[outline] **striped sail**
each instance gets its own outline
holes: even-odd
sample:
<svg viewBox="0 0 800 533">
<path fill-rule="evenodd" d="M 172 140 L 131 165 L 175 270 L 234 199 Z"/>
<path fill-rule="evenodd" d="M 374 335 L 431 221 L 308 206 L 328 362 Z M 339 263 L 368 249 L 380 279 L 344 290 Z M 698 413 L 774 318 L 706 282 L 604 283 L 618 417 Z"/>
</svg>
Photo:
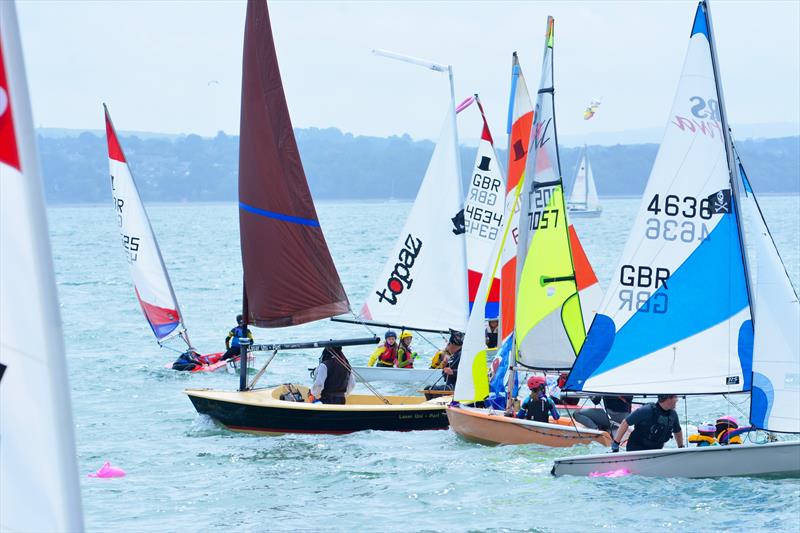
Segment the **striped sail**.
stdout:
<svg viewBox="0 0 800 533">
<path fill-rule="evenodd" d="M 505 208 L 505 180 L 500 161 L 497 156 L 482 105 L 477 94 L 473 99 L 481 114 L 483 125 L 464 206 L 470 311 L 472 311 L 487 262 L 491 259 L 495 242 L 501 237 L 502 225 Z M 499 314 L 499 279 L 495 278 L 490 287 L 489 296 L 482 316 L 486 318 L 497 318 Z M 467 107 L 462 104 L 457 110 Z"/>
<path fill-rule="evenodd" d="M 526 178 L 521 196 L 519 249 L 517 262 L 518 278 L 515 330 L 517 346 L 517 361 L 526 367 L 544 369 L 569 369 L 585 338 L 585 330 L 573 263 L 558 152 L 553 99 L 553 63 L 554 19 L 548 16 L 541 82 L 536 105 L 529 150 L 534 152 L 528 159 L 525 172 Z"/>
<path fill-rule="evenodd" d="M 361 319 L 413 328 L 442 330 L 453 329 L 464 331 L 468 318 L 467 272 L 464 229 L 463 204 L 464 200 L 456 158 L 457 139 L 454 119 L 455 107 L 450 103 L 440 135 L 416 198 L 402 231 L 361 310 Z"/>
<path fill-rule="evenodd" d="M 756 251 L 756 282 L 752 284 L 755 299 L 753 308 L 755 327 L 754 336 L 750 422 L 753 426 L 771 431 L 800 433 L 800 303 L 777 250 L 754 194 L 747 179 L 743 166 L 739 165 L 740 174 L 744 187 L 743 206 L 747 209 L 753 230 L 751 237 Z"/>
<path fill-rule="evenodd" d="M 501 339 L 508 339 L 514 331 L 516 298 L 517 254 L 519 235 L 519 206 L 515 202 L 518 195 L 518 190 L 524 180 L 530 134 L 533 121 L 533 107 L 516 51 L 512 57 L 512 70 L 508 120 L 508 132 L 509 138 L 508 155 L 509 159 L 506 186 L 505 209 L 506 216 L 509 220 L 510 235 L 502 247 L 500 283 L 500 325 Z"/>
<path fill-rule="evenodd" d="M 67 368 L 62 329 L 35 137 L 14 2 L 3 0 L 0 4 L 0 532 L 83 531 L 83 523 Z"/>
<path fill-rule="evenodd" d="M 705 5 L 701 1 L 693 23 L 689 47 L 664 138 L 655 161 L 634 225 L 612 281 L 567 383 L 569 390 L 605 393 L 664 393 L 687 394 L 736 392 L 750 390 L 753 332 L 735 201 L 732 191 L 722 121 L 722 111 L 717 91 Z"/>
<path fill-rule="evenodd" d="M 185 331 L 179 307 L 155 236 L 108 111 L 104 105 L 113 208 L 119 229 L 121 241 L 134 285 L 136 295 L 145 316 L 156 338 L 160 342 Z"/>
</svg>

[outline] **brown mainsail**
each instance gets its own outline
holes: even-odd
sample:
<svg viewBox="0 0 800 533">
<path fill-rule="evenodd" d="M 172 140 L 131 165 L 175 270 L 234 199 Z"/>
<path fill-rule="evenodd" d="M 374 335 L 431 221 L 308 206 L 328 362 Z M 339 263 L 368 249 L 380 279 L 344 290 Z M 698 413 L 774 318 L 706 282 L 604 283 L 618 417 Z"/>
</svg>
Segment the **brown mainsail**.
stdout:
<svg viewBox="0 0 800 533">
<path fill-rule="evenodd" d="M 308 186 L 294 135 L 282 84 L 266 0 L 248 0 L 244 40 L 239 163 L 239 207 L 241 246 L 244 275 L 244 315 L 248 323 L 261 327 L 280 327 L 300 324 L 349 312 L 349 303 L 328 249 Z"/>
</svg>

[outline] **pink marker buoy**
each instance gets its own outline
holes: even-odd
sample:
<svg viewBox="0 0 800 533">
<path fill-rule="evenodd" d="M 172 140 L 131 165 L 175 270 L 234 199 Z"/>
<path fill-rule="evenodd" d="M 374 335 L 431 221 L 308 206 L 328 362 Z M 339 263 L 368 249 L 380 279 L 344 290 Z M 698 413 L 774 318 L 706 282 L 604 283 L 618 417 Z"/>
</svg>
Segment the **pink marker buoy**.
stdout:
<svg viewBox="0 0 800 533">
<path fill-rule="evenodd" d="M 89 473 L 87 477 L 98 478 L 112 478 L 123 477 L 127 474 L 123 469 L 113 466 L 108 461 L 95 473 Z"/>
<path fill-rule="evenodd" d="M 614 470 L 604 472 L 591 472 L 589 475 L 590 478 L 604 477 L 611 478 L 621 477 L 625 476 L 630 475 L 631 472 L 625 468 Z"/>
</svg>

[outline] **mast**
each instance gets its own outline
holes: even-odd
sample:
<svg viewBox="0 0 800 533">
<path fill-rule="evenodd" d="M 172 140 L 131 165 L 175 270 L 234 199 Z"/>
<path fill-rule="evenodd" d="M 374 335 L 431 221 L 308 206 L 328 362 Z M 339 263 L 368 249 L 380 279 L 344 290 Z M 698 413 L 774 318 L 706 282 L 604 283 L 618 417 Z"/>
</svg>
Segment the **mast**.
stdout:
<svg viewBox="0 0 800 533">
<path fill-rule="evenodd" d="M 588 150 L 586 145 L 584 145 L 584 151 L 583 156 L 585 160 L 585 168 L 584 191 L 584 198 L 583 196 L 584 203 L 588 211 L 588 198 L 590 173 L 589 172 L 589 163 Z"/>
<path fill-rule="evenodd" d="M 725 104 L 716 51 L 716 46 L 709 4 L 709 0 L 701 0 L 700 4 L 704 11 L 707 25 L 714 79 L 719 106 L 720 120 L 721 121 L 733 202 L 738 229 L 739 240 L 745 275 L 745 281 L 750 305 L 752 306 L 754 302 L 751 286 L 749 260 L 747 254 L 745 233 L 742 224 L 740 192 L 741 181 L 738 175 L 737 171 Z M 755 316 L 751 311 L 751 320 L 755 328 Z"/>
</svg>

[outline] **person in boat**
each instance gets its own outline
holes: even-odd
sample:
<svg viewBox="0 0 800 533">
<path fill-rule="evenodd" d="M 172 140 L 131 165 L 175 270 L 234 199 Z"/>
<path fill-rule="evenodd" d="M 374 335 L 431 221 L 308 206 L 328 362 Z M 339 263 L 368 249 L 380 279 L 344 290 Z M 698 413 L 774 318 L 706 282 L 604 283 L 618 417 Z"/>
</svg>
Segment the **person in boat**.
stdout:
<svg viewBox="0 0 800 533">
<path fill-rule="evenodd" d="M 308 401 L 312 403 L 319 401 L 325 404 L 337 404 L 342 405 L 346 403 L 346 398 L 355 386 L 355 382 L 350 365 L 340 346 L 326 347 L 321 354 L 319 365 L 315 371 L 315 380 L 309 392 Z"/>
<path fill-rule="evenodd" d="M 190 348 L 179 355 L 177 359 L 173 362 L 172 367 L 173 370 L 184 371 L 192 371 L 203 366 L 204 365 L 195 349 Z"/>
<path fill-rule="evenodd" d="M 442 376 L 439 380 L 444 379 L 444 383 L 425 387 L 424 390 L 443 391 L 454 390 L 458 372 L 458 367 L 460 360 L 464 335 L 461 331 L 450 330 L 450 336 L 445 351 L 444 363 L 442 369 Z"/>
<path fill-rule="evenodd" d="M 609 395 L 607 396 L 595 396 L 591 397 L 591 401 L 595 406 L 603 404 L 605 408 L 585 408 L 575 410 L 573 414 L 574 419 L 585 427 L 609 432 L 613 436 L 621 423 L 631 412 L 633 396 L 617 396 Z"/>
<path fill-rule="evenodd" d="M 397 351 L 397 368 L 401 368 L 412 369 L 414 361 L 418 354 L 412 350 L 411 343 L 413 340 L 413 334 L 408 331 L 403 331 L 400 335 L 399 345 Z"/>
<path fill-rule="evenodd" d="M 226 351 L 221 358 L 221 360 L 226 360 L 240 355 L 241 349 L 239 339 L 242 338 L 248 338 L 252 341 L 254 338 L 251 331 L 246 326 L 243 319 L 243 315 L 239 314 L 236 316 L 237 326 L 230 330 L 225 340 Z"/>
<path fill-rule="evenodd" d="M 496 317 L 488 318 L 485 334 L 485 341 L 487 348 L 494 349 L 498 347 L 499 321 Z"/>
<path fill-rule="evenodd" d="M 634 411 L 623 420 L 612 442 L 612 452 L 618 452 L 621 442 L 631 425 L 635 428 L 628 438 L 626 451 L 653 450 L 662 449 L 665 443 L 674 437 L 679 448 L 684 448 L 683 435 L 678 416 L 675 410 L 678 400 L 676 395 L 658 395 L 658 402 L 647 404 Z"/>
<path fill-rule="evenodd" d="M 388 330 L 385 334 L 385 342 L 376 349 L 369 358 L 368 366 L 386 367 L 389 368 L 394 367 L 397 361 L 397 354 L 398 350 L 397 343 L 397 336 L 396 332 L 392 330 Z"/>
<path fill-rule="evenodd" d="M 433 357 L 429 368 L 434 369 L 443 369 L 446 363 L 448 355 L 449 355 L 444 347 L 443 349 L 436 351 Z"/>
<path fill-rule="evenodd" d="M 548 423 L 551 416 L 555 421 L 560 418 L 555 401 L 547 394 L 546 379 L 541 376 L 532 376 L 528 378 L 527 384 L 530 390 L 530 394 L 523 402 L 516 416 L 517 418 L 531 420 L 538 422 Z"/>
</svg>

